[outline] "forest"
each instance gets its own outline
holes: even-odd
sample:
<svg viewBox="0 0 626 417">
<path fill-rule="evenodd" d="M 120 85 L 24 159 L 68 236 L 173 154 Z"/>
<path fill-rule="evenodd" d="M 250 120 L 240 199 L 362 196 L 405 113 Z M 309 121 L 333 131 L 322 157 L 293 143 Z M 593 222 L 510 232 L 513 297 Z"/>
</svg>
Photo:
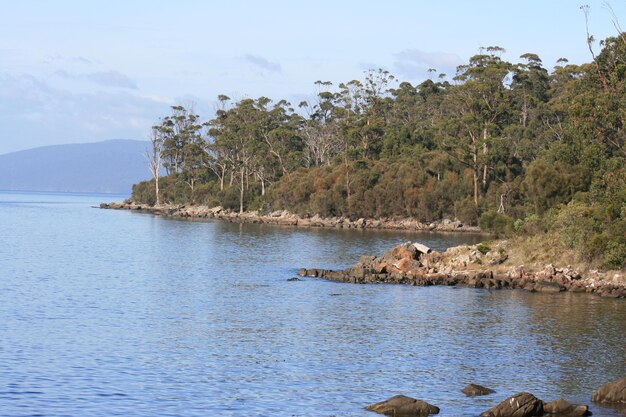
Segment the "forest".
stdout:
<svg viewBox="0 0 626 417">
<path fill-rule="evenodd" d="M 239 212 L 285 210 L 301 214 L 357 218 L 410 217 L 425 221 L 456 219 L 502 236 L 551 236 L 550 245 L 575 252 L 583 262 L 603 268 L 624 268 L 626 264 L 626 32 L 600 42 L 601 51 L 593 53 L 591 62 L 576 66 L 561 58 L 551 71 L 545 69 L 539 56 L 527 52 L 515 63 L 504 61 L 502 47 L 486 47 L 450 76 L 430 69 L 431 78 L 417 85 L 401 81 L 385 70 L 370 70 L 360 79 L 338 84 L 317 80 L 313 99 L 293 105 L 285 100 L 273 101 L 266 97 L 246 98 L 235 102 L 223 94 L 218 97 L 219 106 L 213 119 L 205 120 L 192 109 L 177 105 L 151 129 L 151 147 L 148 157 L 154 179 L 134 185 L 131 200 L 141 203 L 222 206 Z"/>
</svg>

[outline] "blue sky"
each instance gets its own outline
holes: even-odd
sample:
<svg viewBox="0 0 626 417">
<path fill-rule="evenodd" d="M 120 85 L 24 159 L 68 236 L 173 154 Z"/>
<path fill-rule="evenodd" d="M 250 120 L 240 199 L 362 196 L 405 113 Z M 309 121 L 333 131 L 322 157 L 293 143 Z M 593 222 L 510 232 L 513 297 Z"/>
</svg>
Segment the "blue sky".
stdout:
<svg viewBox="0 0 626 417">
<path fill-rule="evenodd" d="M 315 93 L 315 80 L 328 80 L 336 83 L 362 77 L 366 69 L 385 68 L 402 80 L 416 83 L 426 79 L 429 67 L 453 76 L 456 65 L 463 64 L 482 47 L 497 45 L 506 48 L 503 58 L 516 63 L 522 53 L 537 53 L 549 70 L 562 56 L 575 64 L 592 60 L 585 41 L 585 20 L 580 5 L 590 5 L 590 31 L 598 40 L 617 34 L 605 1 L 545 0 L 508 1 L 414 0 L 361 1 L 345 0 L 306 2 L 291 1 L 95 0 L 0 0 L 0 154 L 50 144 L 86 142 L 118 138 L 146 139 L 151 125 L 167 114 L 171 104 L 193 105 L 205 119 L 211 116 L 218 93 L 235 98 L 266 96 L 276 99 L 285 98 L 295 104 Z M 626 28 L 626 0 L 608 1 L 622 26 Z"/>
</svg>

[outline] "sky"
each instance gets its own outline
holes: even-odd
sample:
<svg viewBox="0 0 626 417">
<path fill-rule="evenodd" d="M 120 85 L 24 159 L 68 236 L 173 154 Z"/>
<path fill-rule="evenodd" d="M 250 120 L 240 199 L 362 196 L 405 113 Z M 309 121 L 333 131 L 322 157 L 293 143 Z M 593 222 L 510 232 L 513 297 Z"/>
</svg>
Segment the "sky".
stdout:
<svg viewBox="0 0 626 417">
<path fill-rule="evenodd" d="M 0 154 L 46 145 L 89 142 L 111 139 L 148 139 L 150 127 L 169 114 L 171 105 L 192 106 L 205 120 L 212 117 L 219 93 L 235 99 L 266 96 L 275 100 L 286 99 L 295 105 L 315 95 L 315 80 L 337 83 L 363 78 L 365 70 L 384 68 L 401 80 L 415 84 L 427 79 L 429 67 L 452 77 L 457 67 L 487 46 L 505 47 L 504 59 L 515 63 L 523 53 L 537 53 L 549 71 L 562 56 L 577 65 L 592 60 L 586 41 L 585 16 L 579 6 L 589 5 L 589 32 L 598 40 L 617 34 L 607 2 L 600 0 L 473 0 L 388 0 L 384 1 L 344 0 L 305 2 L 298 1 L 210 0 L 0 0 Z M 610 0 L 608 4 L 621 25 L 626 29 L 626 0 Z"/>
</svg>

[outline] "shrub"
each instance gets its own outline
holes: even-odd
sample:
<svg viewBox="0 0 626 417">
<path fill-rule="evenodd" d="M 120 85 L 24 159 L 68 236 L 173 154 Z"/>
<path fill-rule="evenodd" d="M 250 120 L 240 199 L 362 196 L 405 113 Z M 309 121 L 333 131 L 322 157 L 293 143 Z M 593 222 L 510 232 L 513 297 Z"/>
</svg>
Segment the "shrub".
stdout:
<svg viewBox="0 0 626 417">
<path fill-rule="evenodd" d="M 491 210 L 482 214 L 479 221 L 479 225 L 483 230 L 494 233 L 497 235 L 508 235 L 512 234 L 514 221 L 512 218 L 504 214 L 499 213 L 496 211 Z"/>
<path fill-rule="evenodd" d="M 481 242 L 476 245 L 477 250 L 483 254 L 483 255 L 489 252 L 492 249 L 486 244 Z"/>
<path fill-rule="evenodd" d="M 156 198 L 154 180 L 147 181 L 143 181 L 133 185 L 132 187 L 131 200 L 137 203 L 152 205 L 156 204 Z"/>
</svg>

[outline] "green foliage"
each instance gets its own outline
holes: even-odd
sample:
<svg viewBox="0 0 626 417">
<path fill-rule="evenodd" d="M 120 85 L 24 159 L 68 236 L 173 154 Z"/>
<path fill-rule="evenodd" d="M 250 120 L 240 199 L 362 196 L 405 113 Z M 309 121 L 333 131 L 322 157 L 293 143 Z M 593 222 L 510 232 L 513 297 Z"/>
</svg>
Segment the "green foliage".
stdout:
<svg viewBox="0 0 626 417">
<path fill-rule="evenodd" d="M 135 202 L 144 204 L 153 205 L 156 203 L 156 197 L 155 193 L 154 180 L 148 181 L 143 181 L 133 185 L 132 188 L 131 200 Z"/>
<path fill-rule="evenodd" d="M 528 166 L 522 187 L 529 201 L 532 205 L 535 213 L 542 214 L 549 208 L 570 201 L 574 195 L 578 192 L 587 190 L 589 186 L 589 173 L 584 167 L 578 166 L 575 167 L 560 163 L 551 163 L 541 158 L 535 160 Z"/>
<path fill-rule="evenodd" d="M 392 75 L 382 70 L 366 72 L 364 78 L 334 85 L 326 81 L 316 81 L 317 95 L 309 102 L 301 102 L 297 113 L 285 99 L 275 103 L 266 97 L 248 98 L 232 103 L 227 96 L 218 96 L 220 105 L 213 120 L 203 121 L 191 110 L 178 105 L 153 128 L 153 156 L 159 156 L 169 175 L 159 179 L 161 203 L 221 205 L 234 210 L 288 210 L 302 214 L 375 218 L 388 217 L 413 217 L 425 222 L 454 218 L 500 235 L 523 234 L 549 234 L 591 264 L 618 268 L 624 264 L 626 187 L 626 107 L 626 34 L 602 41 L 603 48 L 592 63 L 580 65 L 558 64 L 550 74 L 537 55 L 530 53 L 522 55 L 518 64 L 504 61 L 501 47 L 486 47 L 458 68 L 454 84 L 429 79 L 416 86 L 406 82 L 397 83 Z M 133 200 L 150 204 L 156 203 L 155 180 L 134 185 Z"/>
<path fill-rule="evenodd" d="M 487 253 L 491 250 L 490 246 L 486 244 L 481 242 L 476 245 L 477 250 L 483 254 L 483 255 Z"/>
<path fill-rule="evenodd" d="M 514 229 L 514 219 L 504 214 L 499 213 L 496 211 L 491 210 L 482 214 L 480 218 L 479 223 L 481 229 L 491 232 L 499 236 L 508 235 L 512 233 Z"/>
</svg>

